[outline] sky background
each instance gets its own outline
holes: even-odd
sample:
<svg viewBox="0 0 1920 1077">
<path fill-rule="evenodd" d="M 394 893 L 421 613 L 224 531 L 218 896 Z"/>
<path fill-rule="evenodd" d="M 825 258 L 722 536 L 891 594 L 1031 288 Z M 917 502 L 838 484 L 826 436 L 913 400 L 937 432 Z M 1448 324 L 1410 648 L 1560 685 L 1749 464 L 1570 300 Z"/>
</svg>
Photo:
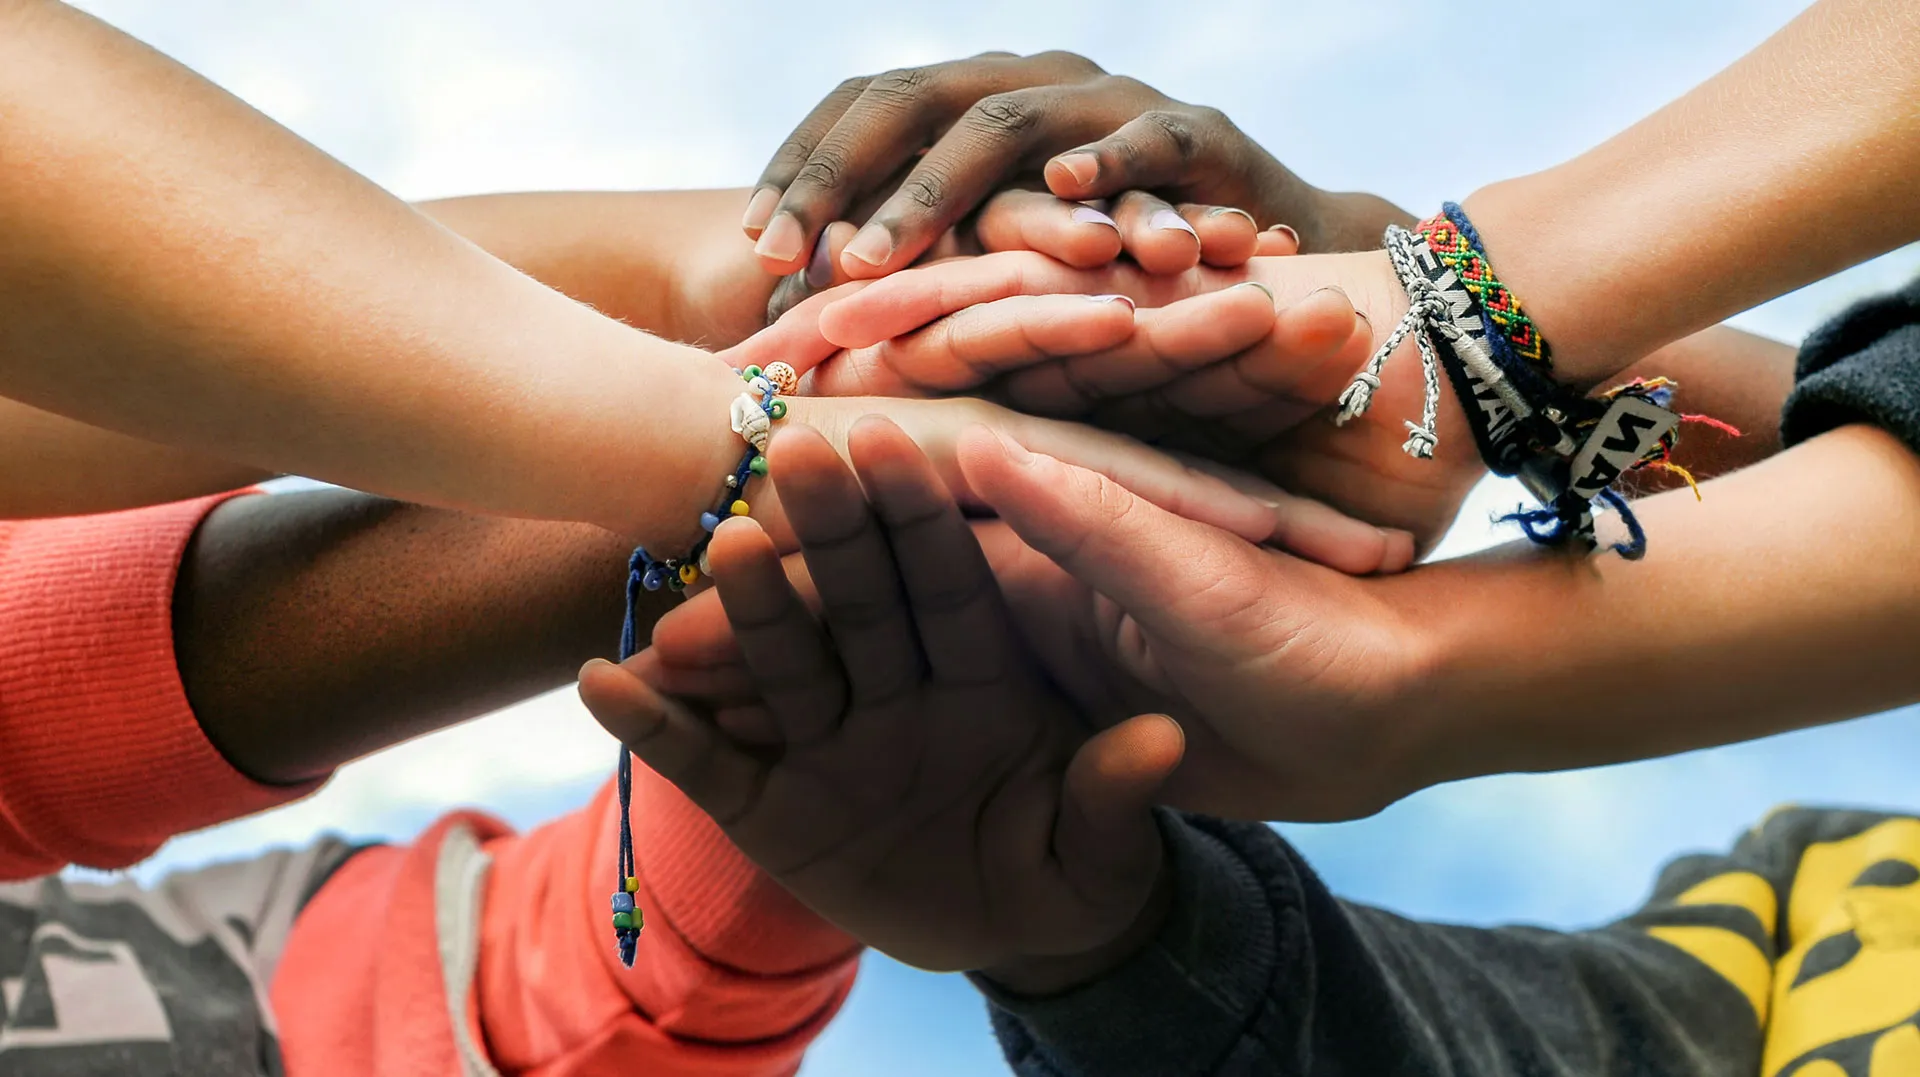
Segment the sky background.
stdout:
<svg viewBox="0 0 1920 1077">
<path fill-rule="evenodd" d="M 1073 49 L 1181 99 L 1218 106 L 1304 177 L 1324 187 L 1375 191 L 1420 212 L 1487 182 L 1548 166 L 1616 132 L 1755 46 L 1804 6 L 1791 0 L 1492 4 L 1399 0 L 1188 0 L 1182 3 L 979 2 L 955 5 L 613 0 L 342 0 L 262 4 L 251 0 L 91 0 L 80 5 L 177 57 L 396 193 L 409 198 L 520 189 L 746 186 L 791 126 L 841 78 L 988 50 Z M 1920 711 L 1908 710 L 1754 743 L 1625 766 L 1554 775 L 1496 777 L 1427 790 L 1364 822 L 1286 829 L 1341 894 L 1413 915 L 1469 923 L 1591 924 L 1625 912 L 1643 897 L 1660 862 L 1683 850 L 1721 847 L 1775 803 L 1790 802 L 1915 807 L 1912 760 L 1920 755 Z M 176 840 L 141 875 L 307 839 L 324 830 L 404 840 L 449 806 L 482 805 L 524 827 L 579 806 L 610 771 L 615 747 L 564 691 L 350 765 L 320 794 L 284 809 Z M 806 1077 L 978 1074 L 1002 1070 L 978 999 L 961 979 L 924 975 L 872 957 L 847 1009 L 808 1058 Z M 1907 249 L 1744 315 L 1737 324 L 1792 341 L 1854 297 L 1901 282 L 1920 268 L 1920 252 Z M 1514 494 L 1493 486 L 1478 492 L 1445 549 L 1459 553 L 1491 542 L 1486 517 Z M 1409 67 L 1449 64 L 1473 107 L 1402 89 Z M 1457 151 L 1435 132 L 1464 135 Z"/>
</svg>

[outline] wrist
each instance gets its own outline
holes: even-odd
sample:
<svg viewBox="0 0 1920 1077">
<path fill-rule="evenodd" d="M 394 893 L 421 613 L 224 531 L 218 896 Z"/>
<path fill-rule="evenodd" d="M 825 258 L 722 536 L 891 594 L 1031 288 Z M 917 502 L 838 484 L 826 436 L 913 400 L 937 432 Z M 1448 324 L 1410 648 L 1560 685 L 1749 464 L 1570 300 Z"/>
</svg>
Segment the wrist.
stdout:
<svg viewBox="0 0 1920 1077">
<path fill-rule="evenodd" d="M 1403 653 L 1406 657 L 1398 703 L 1387 709 L 1387 720 L 1401 723 L 1391 756 L 1402 764 L 1403 794 L 1445 782 L 1489 774 L 1543 769 L 1548 763 L 1556 700 L 1605 680 L 1610 662 L 1580 630 L 1596 616 L 1590 591 L 1598 580 L 1586 557 L 1528 546 L 1425 567 L 1383 582 L 1389 604 L 1404 611 Z"/>
<path fill-rule="evenodd" d="M 1100 946 L 1080 954 L 1036 956 L 1011 959 L 980 970 L 977 974 L 1009 993 L 1030 998 L 1059 994 L 1098 979 L 1140 952 L 1158 935 L 1173 907 L 1173 874 L 1170 859 L 1163 854 L 1157 878 L 1138 915 L 1120 935 Z"/>
<path fill-rule="evenodd" d="M 1615 377 L 1637 359 L 1716 320 L 1711 318 L 1699 325 L 1686 324 L 1671 289 L 1642 269 L 1623 262 L 1624 240 L 1638 231 L 1631 227 L 1630 208 L 1552 197 L 1559 186 L 1552 172 L 1501 182 L 1475 191 L 1461 204 L 1487 244 L 1487 259 L 1503 284 L 1515 295 L 1552 350 L 1552 374 L 1557 382 L 1584 392 Z M 1619 317 L 1620 310 L 1634 310 L 1634 317 Z"/>
</svg>

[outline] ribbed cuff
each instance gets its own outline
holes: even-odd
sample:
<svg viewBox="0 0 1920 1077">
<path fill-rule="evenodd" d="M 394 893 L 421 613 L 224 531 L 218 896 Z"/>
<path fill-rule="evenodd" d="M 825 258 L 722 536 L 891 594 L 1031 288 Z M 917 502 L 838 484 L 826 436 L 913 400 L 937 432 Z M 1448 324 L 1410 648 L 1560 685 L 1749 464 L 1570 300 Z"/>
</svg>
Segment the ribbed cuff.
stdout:
<svg viewBox="0 0 1920 1077">
<path fill-rule="evenodd" d="M 1141 952 L 1100 979 L 1063 994 L 1039 998 L 1013 996 L 977 974 L 971 978 L 992 1005 L 995 1028 L 1016 1071 L 1111 1077 L 1169 1077 L 1209 1073 L 1232 1049 L 1266 999 L 1277 958 L 1275 915 L 1265 890 L 1245 861 L 1223 842 L 1169 811 L 1159 817 L 1175 888 L 1172 907 L 1160 934 Z"/>
<path fill-rule="evenodd" d="M 285 787 L 263 786 L 235 770 L 203 734 L 185 696 L 172 645 L 172 597 L 182 553 L 203 517 L 231 494 L 118 513 L 0 525 L 0 707 L 0 875 L 23 877 L 51 872 L 69 863 L 108 868 L 136 863 L 174 835 L 285 803 L 316 789 L 318 781 Z"/>
</svg>

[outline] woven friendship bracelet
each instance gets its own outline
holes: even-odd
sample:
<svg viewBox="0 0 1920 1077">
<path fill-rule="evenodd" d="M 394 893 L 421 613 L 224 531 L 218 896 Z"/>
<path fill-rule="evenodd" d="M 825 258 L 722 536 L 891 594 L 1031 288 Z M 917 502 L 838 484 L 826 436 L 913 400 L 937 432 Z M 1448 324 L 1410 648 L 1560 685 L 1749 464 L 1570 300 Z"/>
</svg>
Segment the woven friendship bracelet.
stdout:
<svg viewBox="0 0 1920 1077">
<path fill-rule="evenodd" d="M 1498 475 L 1517 476 L 1544 508 L 1513 512 L 1501 520 L 1518 523 L 1535 543 L 1558 544 L 1573 538 L 1595 546 L 1593 508 L 1596 501 L 1619 513 L 1630 537 L 1612 548 L 1629 560 L 1644 556 L 1645 535 L 1626 500 L 1610 487 L 1626 472 L 1652 466 L 1672 471 L 1693 485 L 1692 476 L 1670 459 L 1682 420 L 1708 423 L 1737 436 L 1738 430 L 1703 416 L 1677 416 L 1667 407 L 1677 386 L 1667 379 L 1638 380 L 1589 398 L 1555 382 L 1550 375 L 1550 348 L 1515 296 L 1495 276 L 1476 231 L 1457 204 L 1447 203 L 1442 213 L 1419 224 L 1417 233 L 1391 225 L 1383 238 L 1388 256 L 1410 300 L 1407 312 L 1341 394 L 1336 423 L 1344 423 L 1368 410 L 1388 359 L 1410 335 L 1421 356 L 1426 385 L 1420 423 L 1407 422 L 1409 437 L 1402 449 L 1417 458 L 1430 458 L 1437 443 L 1438 369 L 1444 369 L 1459 398 L 1483 461 Z"/>
<path fill-rule="evenodd" d="M 773 422 L 785 417 L 787 406 L 778 396 L 793 393 L 798 381 L 797 371 L 785 362 L 774 362 L 763 369 L 755 365 L 736 372 L 749 387 L 730 405 L 730 426 L 746 443 L 746 450 L 735 470 L 724 478 L 724 490 L 714 507 L 699 517 L 703 535 L 684 558 L 655 559 L 643 548 L 637 548 L 629 560 L 625 610 L 618 656 L 623 662 L 639 651 L 639 611 L 641 591 L 657 591 L 663 586 L 680 592 L 708 572 L 707 550 L 714 532 L 725 517 L 750 513 L 744 490 L 752 477 L 767 474 L 766 452 Z M 633 965 L 645 916 L 637 904 L 639 882 L 631 829 L 632 754 L 621 748 L 616 779 L 619 808 L 617 887 L 611 898 L 611 914 L 618 956 L 627 968 Z"/>
</svg>

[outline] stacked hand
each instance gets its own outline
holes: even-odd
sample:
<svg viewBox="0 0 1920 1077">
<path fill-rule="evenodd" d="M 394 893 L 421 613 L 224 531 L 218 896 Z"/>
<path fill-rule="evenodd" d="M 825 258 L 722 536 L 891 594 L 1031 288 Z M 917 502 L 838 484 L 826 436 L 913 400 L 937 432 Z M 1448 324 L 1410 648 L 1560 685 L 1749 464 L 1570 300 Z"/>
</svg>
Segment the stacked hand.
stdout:
<svg viewBox="0 0 1920 1077">
<path fill-rule="evenodd" d="M 1439 538 L 1484 470 L 1449 383 L 1442 379 L 1438 448 L 1430 461 L 1405 455 L 1406 422 L 1421 418 L 1423 382 L 1412 342 L 1391 358 L 1369 412 L 1342 428 L 1327 421 L 1343 388 L 1405 311 L 1407 300 L 1383 253 L 1257 258 L 1233 269 L 1202 268 L 1156 276 L 1124 262 L 1080 270 L 1033 252 L 1008 252 L 916 268 L 816 297 L 742 348 L 771 354 L 820 338 L 847 349 L 814 366 L 805 384 L 819 393 L 928 396 L 975 391 L 1021 411 L 1092 421 L 1166 447 L 1247 469 L 1289 491 L 1377 524 L 1414 533 L 1423 549 Z M 1058 293 L 1121 294 L 1139 303 L 1133 334 L 1106 347 L 1066 351 L 1038 333 L 1022 347 L 978 348 L 969 321 L 947 315 L 976 308 L 967 318 L 1012 317 L 1018 311 L 1064 319 L 1086 301 Z"/>
<path fill-rule="evenodd" d="M 1186 759 L 1163 792 L 1177 806 L 1243 818 L 1344 818 L 1367 814 L 1436 778 L 1417 723 L 1402 712 L 1426 667 L 1429 644 L 1420 612 L 1446 593 L 1413 576 L 1365 581 L 1317 566 L 1164 512 L 1098 475 L 1027 450 L 983 428 L 965 435 L 957 457 L 967 485 L 1001 517 L 973 525 L 1017 625 L 1019 644 L 1073 703 L 1088 729 L 1107 728 L 1147 712 L 1169 714 L 1187 729 Z M 764 724 L 751 657 L 717 600 L 703 594 L 663 618 L 641 663 L 661 690 L 725 702 L 721 722 L 745 732 Z M 857 561 L 811 558 L 788 566 L 803 595 L 830 585 L 822 573 L 861 575 Z M 896 547 L 900 570 L 938 580 L 943 564 Z M 776 483 L 792 498 L 794 458 L 775 461 Z M 961 661 L 975 644 L 942 636 Z"/>
<path fill-rule="evenodd" d="M 581 695 L 598 719 L 640 758 L 712 815 L 739 847 L 816 911 L 862 939 L 909 963 L 932 969 L 973 969 L 1033 956 L 1066 956 L 1102 949 L 1153 923 L 1162 849 L 1148 806 L 1182 754 L 1179 728 L 1162 716 L 1135 717 L 1091 736 L 1020 649 L 988 563 L 929 460 L 897 426 L 872 418 L 850 432 L 851 471 L 818 433 L 792 426 L 777 436 L 771 460 L 817 591 L 821 614 L 816 619 L 790 587 L 774 545 L 752 521 L 729 522 L 716 534 L 711 556 L 716 589 L 693 602 L 733 623 L 743 677 L 670 675 L 650 651 L 618 667 L 597 661 L 581 672 Z"/>
</svg>

